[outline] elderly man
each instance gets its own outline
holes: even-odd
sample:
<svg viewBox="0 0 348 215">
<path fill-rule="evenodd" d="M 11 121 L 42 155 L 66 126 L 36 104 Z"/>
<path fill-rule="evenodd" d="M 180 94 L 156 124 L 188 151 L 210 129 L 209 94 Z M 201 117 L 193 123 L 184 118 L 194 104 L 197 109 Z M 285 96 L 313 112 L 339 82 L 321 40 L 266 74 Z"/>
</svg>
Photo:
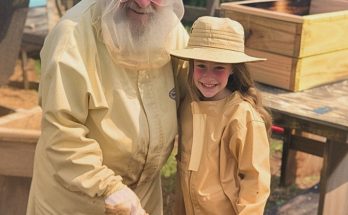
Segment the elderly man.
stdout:
<svg viewBox="0 0 348 215">
<path fill-rule="evenodd" d="M 158 215 L 162 214 L 162 198 L 160 176 L 160 170 L 170 154 L 177 131 L 175 93 L 173 71 L 168 51 L 186 46 L 188 36 L 180 22 L 184 12 L 181 0 L 82 0 L 79 4 L 72 8 L 50 33 L 47 38 L 41 53 L 42 63 L 42 72 L 40 86 L 40 103 L 43 109 L 42 134 L 38 143 L 35 156 L 34 169 L 27 214 L 31 215 L 64 214 L 73 215 L 100 214 L 111 213 L 120 209 L 128 214 L 143 214 Z"/>
</svg>

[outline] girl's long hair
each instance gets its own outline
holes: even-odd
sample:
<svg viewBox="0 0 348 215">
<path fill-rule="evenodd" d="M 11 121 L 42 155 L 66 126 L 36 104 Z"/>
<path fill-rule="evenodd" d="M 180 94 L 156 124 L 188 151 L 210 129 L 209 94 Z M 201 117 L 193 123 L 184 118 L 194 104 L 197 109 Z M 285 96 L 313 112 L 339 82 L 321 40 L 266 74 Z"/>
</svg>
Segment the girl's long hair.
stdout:
<svg viewBox="0 0 348 215">
<path fill-rule="evenodd" d="M 262 99 L 260 94 L 256 88 L 255 83 L 251 76 L 250 72 L 247 69 L 245 63 L 240 63 L 236 64 L 233 64 L 233 73 L 229 77 L 226 87 L 232 92 L 239 91 L 242 97 L 242 99 L 250 103 L 261 116 L 265 123 L 266 128 L 269 135 L 269 137 L 271 133 L 272 119 L 269 113 L 265 108 L 262 103 Z M 190 60 L 189 64 L 190 68 L 189 70 L 188 81 L 189 89 L 188 91 L 193 100 L 200 100 L 204 97 L 195 86 L 193 80 L 193 60 Z"/>
</svg>

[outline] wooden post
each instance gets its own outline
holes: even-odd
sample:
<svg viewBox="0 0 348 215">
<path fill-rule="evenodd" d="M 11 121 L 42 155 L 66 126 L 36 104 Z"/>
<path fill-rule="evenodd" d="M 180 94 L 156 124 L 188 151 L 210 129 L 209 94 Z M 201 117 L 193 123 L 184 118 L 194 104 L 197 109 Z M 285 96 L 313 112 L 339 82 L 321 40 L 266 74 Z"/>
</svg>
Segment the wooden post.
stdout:
<svg viewBox="0 0 348 215">
<path fill-rule="evenodd" d="M 348 181 L 347 183 L 348 175 L 348 143 L 337 142 L 329 139 L 328 138 L 326 150 L 324 155 L 326 159 L 324 159 L 324 169 L 321 176 L 325 178 L 321 180 L 320 189 L 320 201 L 318 210 L 318 214 L 328 214 L 343 215 L 347 214 L 348 208 L 347 199 L 348 201 Z"/>
<path fill-rule="evenodd" d="M 9 78 L 13 73 L 15 67 L 16 61 L 19 55 L 20 51 L 21 40 L 22 36 L 28 9 L 29 0 L 15 1 L 6 0 L 1 0 L 0 3 L 0 52 L 0 85 L 7 84 Z"/>
<path fill-rule="evenodd" d="M 57 9 L 61 9 L 56 5 L 56 1 L 54 0 L 47 0 L 47 6 L 46 4 L 47 9 L 48 27 L 48 31 L 49 31 L 56 25 L 60 18 L 59 10 Z"/>
<path fill-rule="evenodd" d="M 21 55 L 22 61 L 21 59 L 22 73 L 23 81 L 24 85 L 24 89 L 29 89 L 29 83 L 27 71 L 27 58 L 28 60 L 27 56 L 27 52 L 25 50 L 21 50 Z"/>
</svg>

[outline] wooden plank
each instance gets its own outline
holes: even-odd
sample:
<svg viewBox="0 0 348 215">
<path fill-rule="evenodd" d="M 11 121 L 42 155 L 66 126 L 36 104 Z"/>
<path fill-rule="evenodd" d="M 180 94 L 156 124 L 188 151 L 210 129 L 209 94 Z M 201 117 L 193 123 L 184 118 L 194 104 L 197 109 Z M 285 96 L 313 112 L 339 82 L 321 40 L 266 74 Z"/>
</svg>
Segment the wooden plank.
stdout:
<svg viewBox="0 0 348 215">
<path fill-rule="evenodd" d="M 348 49 L 348 11 L 340 11 L 342 12 L 329 13 L 307 16 L 302 17 L 304 21 L 303 23 L 301 45 L 301 49 L 299 57 L 304 57 L 316 55 L 321 53 L 325 53 L 343 50 L 344 49 Z"/>
<path fill-rule="evenodd" d="M 344 10 L 348 10 L 348 1 L 346 0 L 311 0 L 310 8 L 310 12 L 308 13 L 313 14 L 324 13 L 338 11 Z"/>
<path fill-rule="evenodd" d="M 13 176 L 27 177 L 31 177 L 32 175 L 34 156 L 36 145 L 40 132 L 36 130 L 20 129 L 16 129 L 0 128 L 0 175 Z"/>
<path fill-rule="evenodd" d="M 8 128 L 0 127 L 0 141 L 9 141 L 16 142 L 14 141 L 25 142 L 33 142 L 37 141 L 41 133 L 39 130 L 30 129 L 26 129 Z"/>
<path fill-rule="evenodd" d="M 246 53 L 267 59 L 267 61 L 249 64 L 248 67 L 253 76 L 256 81 L 278 87 L 284 89 L 294 91 L 299 91 L 338 81 L 343 80 L 348 78 L 348 49 L 329 53 L 302 58 L 292 58 L 271 53 L 247 48 Z"/>
<path fill-rule="evenodd" d="M 320 135 L 331 139 L 341 143 L 346 143 L 347 139 L 347 129 L 339 129 L 337 125 L 336 129 L 334 124 L 330 124 L 319 120 L 312 120 L 311 118 L 301 115 L 294 115 L 288 112 L 285 120 L 284 118 L 285 112 L 280 111 L 270 108 L 274 122 L 277 125 L 281 127 L 289 127 L 303 131 Z"/>
<path fill-rule="evenodd" d="M 321 85 L 339 81 L 339 80 L 343 80 L 348 78 L 348 48 L 343 50 L 312 56 L 310 57 L 301 58 L 298 60 L 298 64 L 296 69 L 298 81 L 298 85 L 295 90 L 297 91 L 310 88 Z"/>
<path fill-rule="evenodd" d="M 13 128 L 13 126 L 12 126 L 14 122 L 22 123 L 23 125 L 23 120 L 28 120 L 28 118 L 35 117 L 41 117 L 42 111 L 41 112 L 41 107 L 37 106 L 34 107 L 30 109 L 24 109 L 16 110 L 16 112 L 5 115 L 0 118 L 0 127 L 8 127 Z M 25 123 L 22 127 L 23 128 L 25 127 Z M 19 128 L 18 126 L 14 128 Z M 34 126 L 30 126 L 31 128 Z"/>
<path fill-rule="evenodd" d="M 264 104 L 269 108 L 288 114 L 290 119 L 292 114 L 301 117 L 310 122 L 314 122 L 312 126 L 333 128 L 325 130 L 325 135 L 320 136 L 330 136 L 340 135 L 341 141 L 346 141 L 348 133 L 348 108 L 347 104 L 348 98 L 348 80 L 340 82 L 302 91 L 303 92 L 291 92 L 260 84 L 257 87 L 262 93 Z M 341 132 L 338 134 L 336 129 Z M 315 133 L 314 131 L 309 133 Z"/>
<path fill-rule="evenodd" d="M 296 40 L 300 40 L 300 36 L 297 31 L 297 23 L 274 19 L 267 17 L 263 17 L 258 14 L 247 14 L 237 11 L 233 11 L 227 10 L 224 14 L 225 17 L 228 17 L 241 23 L 245 29 L 245 33 L 246 41 L 245 40 L 246 47 L 263 51 L 267 51 L 271 53 L 275 53 L 287 56 L 295 56 L 300 48 L 293 46 L 300 43 Z"/>
<path fill-rule="evenodd" d="M 324 148 L 324 144 L 325 143 L 321 142 L 307 138 L 301 136 L 293 135 L 292 139 L 292 143 L 290 145 L 290 149 L 297 150 L 295 151 L 300 151 L 314 155 L 322 157 L 323 156 Z"/>
<path fill-rule="evenodd" d="M 257 14 L 246 14 L 241 12 L 235 11 L 225 10 L 224 17 L 229 17 L 230 15 L 234 19 L 240 22 L 246 30 L 250 30 L 251 29 L 251 25 L 256 25 L 254 26 L 261 25 L 268 25 L 263 28 L 268 27 L 274 29 L 281 32 L 285 32 L 290 34 L 294 34 L 301 33 L 296 30 L 297 23 L 282 21 L 284 20 L 278 20 L 265 17 L 258 16 Z"/>
<path fill-rule="evenodd" d="M 246 6 L 240 5 L 246 3 L 246 1 L 239 1 L 241 2 L 236 2 L 222 3 L 220 6 L 221 10 L 236 11 L 238 11 L 247 14 L 256 14 L 262 17 L 265 17 L 284 21 L 297 23 L 301 23 L 304 21 L 303 20 L 300 16 L 273 11 L 270 11 L 262 9 L 254 8 Z"/>
<path fill-rule="evenodd" d="M 253 77 L 256 81 L 274 86 L 287 90 L 291 89 L 291 77 L 292 73 L 293 59 L 289 57 L 273 54 L 268 52 L 262 51 L 246 48 L 246 53 L 255 56 L 260 57 L 268 59 L 263 62 L 251 63 L 247 64 L 248 68 L 252 74 Z"/>
<path fill-rule="evenodd" d="M 337 125 L 328 123 L 323 121 L 312 119 L 303 115 L 296 115 L 289 113 L 287 113 L 270 108 L 274 122 L 277 125 L 283 127 L 289 127 L 303 131 L 320 135 L 329 138 L 338 142 L 345 143 L 348 136 L 347 129 L 341 129 L 337 127 L 333 127 Z M 284 119 L 285 114 L 288 116 Z"/>
<path fill-rule="evenodd" d="M 32 176 L 34 156 L 36 144 L 36 142 L 29 143 L 27 142 L 20 142 L 0 141 L 0 174 L 2 175 L 11 176 L 28 177 Z"/>
<path fill-rule="evenodd" d="M 26 214 L 27 203 L 29 195 L 30 186 L 31 178 L 21 177 L 16 177 L 4 176 L 0 175 L 0 215 L 21 215 Z"/>
</svg>

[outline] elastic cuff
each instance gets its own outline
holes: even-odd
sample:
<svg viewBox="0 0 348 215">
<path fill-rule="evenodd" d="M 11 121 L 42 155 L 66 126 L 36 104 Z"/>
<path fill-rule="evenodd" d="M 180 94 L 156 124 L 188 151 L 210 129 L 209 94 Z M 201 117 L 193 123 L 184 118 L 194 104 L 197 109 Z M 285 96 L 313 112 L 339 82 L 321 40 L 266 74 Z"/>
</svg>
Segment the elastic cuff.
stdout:
<svg viewBox="0 0 348 215">
<path fill-rule="evenodd" d="M 115 179 L 114 183 L 110 184 L 106 190 L 104 194 L 104 199 L 105 199 L 113 193 L 120 190 L 126 186 L 126 185 L 122 183 L 122 178 L 120 176 L 116 176 L 117 178 L 118 179 L 120 178 L 120 180 L 116 180 Z"/>
</svg>

